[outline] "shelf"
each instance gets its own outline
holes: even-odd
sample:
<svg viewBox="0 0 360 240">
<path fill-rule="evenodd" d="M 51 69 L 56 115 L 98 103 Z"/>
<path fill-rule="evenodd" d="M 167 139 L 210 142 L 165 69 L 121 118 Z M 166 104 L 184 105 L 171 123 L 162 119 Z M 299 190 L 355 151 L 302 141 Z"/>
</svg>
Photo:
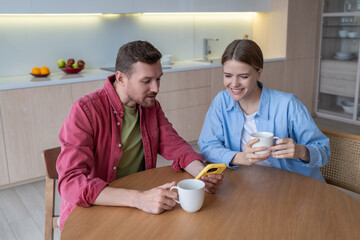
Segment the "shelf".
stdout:
<svg viewBox="0 0 360 240">
<path fill-rule="evenodd" d="M 345 40 L 356 40 L 360 39 L 360 37 L 354 38 L 345 37 L 347 38 L 336 37 L 332 37 L 324 36 L 321 38 L 326 39 L 330 39 Z"/>
<path fill-rule="evenodd" d="M 325 17 L 345 17 L 360 16 L 360 11 L 356 12 L 337 12 L 325 13 L 324 12 L 322 16 Z"/>
<path fill-rule="evenodd" d="M 318 112 L 328 114 L 333 115 L 344 118 L 352 119 L 353 114 L 350 114 L 346 113 L 342 110 L 338 111 L 334 110 L 322 109 L 319 106 Z"/>
<path fill-rule="evenodd" d="M 331 25 L 323 24 L 323 27 L 330 28 L 330 27 L 333 28 L 333 27 L 336 28 L 353 27 L 360 27 L 360 24 L 359 23 L 355 24 L 350 24 L 351 23 L 347 24 L 343 24 Z"/>
</svg>

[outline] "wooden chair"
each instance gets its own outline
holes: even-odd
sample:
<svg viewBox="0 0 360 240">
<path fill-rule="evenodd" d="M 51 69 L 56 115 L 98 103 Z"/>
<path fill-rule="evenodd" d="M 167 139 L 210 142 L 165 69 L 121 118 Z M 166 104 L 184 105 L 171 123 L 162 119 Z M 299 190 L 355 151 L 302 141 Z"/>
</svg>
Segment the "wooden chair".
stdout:
<svg viewBox="0 0 360 240">
<path fill-rule="evenodd" d="M 53 240 L 53 229 L 58 227 L 57 221 L 59 216 L 54 214 L 55 206 L 55 201 L 56 181 L 58 178 L 58 174 L 56 170 L 56 163 L 59 153 L 60 155 L 61 148 L 60 147 L 44 150 L 42 154 L 45 163 L 46 173 L 46 177 L 45 200 L 45 240 Z"/>
<path fill-rule="evenodd" d="M 321 170 L 327 183 L 331 184 L 356 193 L 360 194 L 360 135 L 354 135 L 325 130 L 321 131 L 329 138 L 330 142 L 331 154 L 329 164 L 321 168 Z"/>
</svg>

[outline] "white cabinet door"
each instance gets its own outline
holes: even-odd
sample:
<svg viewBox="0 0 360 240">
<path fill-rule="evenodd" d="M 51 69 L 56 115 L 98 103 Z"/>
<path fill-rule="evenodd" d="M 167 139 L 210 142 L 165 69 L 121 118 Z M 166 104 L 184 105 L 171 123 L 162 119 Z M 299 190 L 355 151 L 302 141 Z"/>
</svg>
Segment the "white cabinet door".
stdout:
<svg viewBox="0 0 360 240">
<path fill-rule="evenodd" d="M 171 0 L 173 1 L 165 0 L 154 0 L 150 1 L 146 0 L 134 0 L 134 11 L 137 12 L 267 12 L 271 10 L 271 0 L 221 0 L 223 1 L 215 0 Z"/>
<path fill-rule="evenodd" d="M 271 11 L 271 0 L 221 0 L 223 1 L 215 0 L 188 0 L 189 4 L 189 11 L 192 12 L 266 12 Z"/>
<path fill-rule="evenodd" d="M 185 12 L 189 11 L 188 0 L 150 0 L 152 1 L 146 0 L 133 0 L 134 4 L 134 12 L 137 13 L 154 12 L 158 13 L 165 12 Z"/>
<path fill-rule="evenodd" d="M 127 0 L 104 0 L 100 1 L 92 0 L 79 0 L 75 1 L 71 0 L 22 0 L 12 1 L 0 0 L 0 13 L 135 13 L 158 12 L 266 12 L 271 10 L 271 0 L 195 0 Z"/>
<path fill-rule="evenodd" d="M 31 0 L 33 8 L 33 13 L 133 13 L 134 9 L 133 8 L 133 1 L 123 0 L 104 0 L 100 1 L 94 0 L 76 0 L 78 1 L 68 0 L 55 1 L 43 0 Z"/>
<path fill-rule="evenodd" d="M 6 0 L 0 0 L 0 13 L 32 13 L 32 7 L 31 0 L 18 0 L 14 1 Z"/>
</svg>

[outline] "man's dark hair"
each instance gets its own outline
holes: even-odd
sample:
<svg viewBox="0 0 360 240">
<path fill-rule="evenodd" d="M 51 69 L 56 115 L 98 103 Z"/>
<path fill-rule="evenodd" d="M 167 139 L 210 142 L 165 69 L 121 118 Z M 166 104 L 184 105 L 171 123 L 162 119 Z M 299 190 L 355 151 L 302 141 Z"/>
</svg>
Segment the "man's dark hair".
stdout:
<svg viewBox="0 0 360 240">
<path fill-rule="evenodd" d="M 139 61 L 145 63 L 154 64 L 161 59 L 162 55 L 153 45 L 146 41 L 142 41 L 138 40 L 139 41 L 133 41 L 126 44 L 121 47 L 120 48 L 117 55 L 115 67 L 115 71 L 119 71 L 123 73 L 128 77 L 130 77 L 132 73 L 132 68 L 133 64 Z"/>
</svg>

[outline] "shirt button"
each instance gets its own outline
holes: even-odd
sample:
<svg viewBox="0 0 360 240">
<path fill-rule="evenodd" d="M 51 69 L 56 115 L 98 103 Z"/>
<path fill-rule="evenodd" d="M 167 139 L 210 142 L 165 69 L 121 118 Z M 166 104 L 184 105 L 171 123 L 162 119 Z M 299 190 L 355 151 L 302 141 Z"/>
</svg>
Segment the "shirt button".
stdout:
<svg viewBox="0 0 360 240">
<path fill-rule="evenodd" d="M 124 111 L 121 111 L 121 115 L 123 112 Z"/>
<path fill-rule="evenodd" d="M 113 169 L 116 170 L 116 166 L 115 165 Z"/>
<path fill-rule="evenodd" d="M 120 125 L 120 122 L 117 122 L 117 125 Z"/>
<path fill-rule="evenodd" d="M 123 145 L 119 144 L 119 148 L 120 147 Z"/>
<path fill-rule="evenodd" d="M 118 113 L 114 110 L 114 112 L 113 110 L 114 114 Z"/>
</svg>

